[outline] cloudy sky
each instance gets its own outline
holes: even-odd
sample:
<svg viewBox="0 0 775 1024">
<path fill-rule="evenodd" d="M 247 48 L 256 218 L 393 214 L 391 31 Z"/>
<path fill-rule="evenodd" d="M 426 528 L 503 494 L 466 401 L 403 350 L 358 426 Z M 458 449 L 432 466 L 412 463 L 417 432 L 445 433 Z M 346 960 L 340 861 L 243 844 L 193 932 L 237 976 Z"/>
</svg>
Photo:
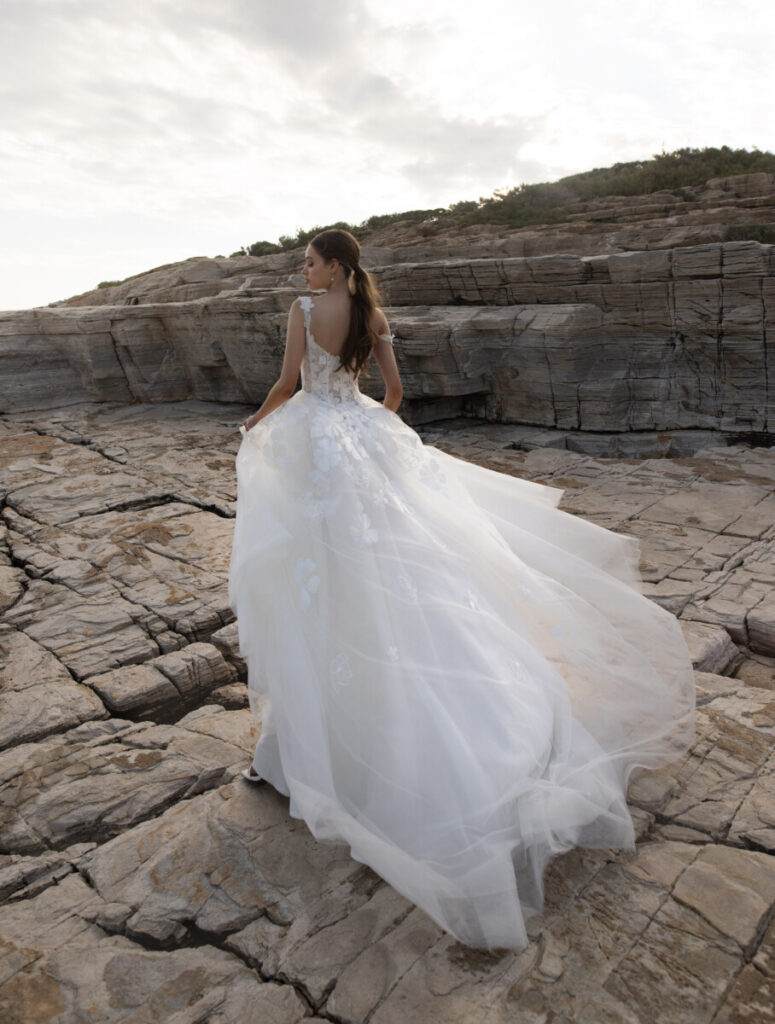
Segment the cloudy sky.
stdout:
<svg viewBox="0 0 775 1024">
<path fill-rule="evenodd" d="M 165 263 L 195 256 L 228 255 L 241 246 L 339 220 L 357 224 L 372 214 L 446 205 L 524 182 L 540 181 L 684 146 L 756 147 L 775 151 L 775 125 L 771 96 L 775 8 L 770 0 L 640 0 L 636 5 L 616 0 L 335 0 L 0 0 L 0 310 L 35 307 Z"/>
</svg>

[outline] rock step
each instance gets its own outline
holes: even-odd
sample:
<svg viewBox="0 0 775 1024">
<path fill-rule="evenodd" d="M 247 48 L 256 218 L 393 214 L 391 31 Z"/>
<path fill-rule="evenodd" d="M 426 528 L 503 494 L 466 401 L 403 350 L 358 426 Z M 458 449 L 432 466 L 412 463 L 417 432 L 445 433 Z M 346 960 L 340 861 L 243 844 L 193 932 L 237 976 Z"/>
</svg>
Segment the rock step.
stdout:
<svg viewBox="0 0 775 1024">
<path fill-rule="evenodd" d="M 775 278 L 772 274 L 773 247 L 751 242 L 588 259 L 575 256 L 402 265 L 384 271 L 384 287 L 394 305 L 386 307 L 394 334 L 404 387 L 404 412 L 412 423 L 461 415 L 563 429 L 599 431 L 703 429 L 773 433 L 775 422 L 775 395 L 767 365 L 775 365 Z M 5 319 L 0 347 L 0 410 L 36 409 L 82 401 L 177 402 L 188 399 L 256 405 L 278 377 L 284 352 L 286 312 L 295 291 L 286 289 L 179 304 L 47 310 Z M 543 298 L 565 294 L 566 302 L 502 302 L 535 293 L 537 267 L 547 281 L 577 279 L 579 283 L 546 285 Z M 381 400 L 383 385 L 373 365 L 372 377 L 361 376 L 362 391 Z M 31 350 L 38 363 L 35 377 L 28 373 Z"/>
</svg>

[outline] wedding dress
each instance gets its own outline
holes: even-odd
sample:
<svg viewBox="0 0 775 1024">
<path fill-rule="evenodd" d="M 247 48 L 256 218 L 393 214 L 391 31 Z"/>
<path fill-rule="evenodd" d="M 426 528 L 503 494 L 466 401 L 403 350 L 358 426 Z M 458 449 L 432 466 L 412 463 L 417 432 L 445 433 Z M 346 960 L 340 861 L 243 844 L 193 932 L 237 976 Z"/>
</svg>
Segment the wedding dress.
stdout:
<svg viewBox="0 0 775 1024">
<path fill-rule="evenodd" d="M 426 444 L 397 414 L 360 391 L 357 379 L 310 334 L 311 296 L 303 296 L 306 336 L 301 389 L 245 434 L 236 458 L 238 501 L 229 576 L 229 602 L 238 619 L 239 644 L 248 666 L 251 707 L 262 714 L 263 728 L 254 759 L 255 771 L 290 799 L 290 815 L 304 820 L 315 838 L 348 843 L 353 858 L 369 866 L 461 942 L 476 948 L 527 946 L 525 921 L 543 908 L 543 872 L 550 859 L 574 846 L 634 849 L 635 836 L 625 794 L 631 769 L 663 767 L 687 751 L 694 737 L 694 680 L 690 656 L 676 618 L 642 594 L 638 538 L 615 533 L 557 509 L 563 490 L 480 467 Z"/>
</svg>

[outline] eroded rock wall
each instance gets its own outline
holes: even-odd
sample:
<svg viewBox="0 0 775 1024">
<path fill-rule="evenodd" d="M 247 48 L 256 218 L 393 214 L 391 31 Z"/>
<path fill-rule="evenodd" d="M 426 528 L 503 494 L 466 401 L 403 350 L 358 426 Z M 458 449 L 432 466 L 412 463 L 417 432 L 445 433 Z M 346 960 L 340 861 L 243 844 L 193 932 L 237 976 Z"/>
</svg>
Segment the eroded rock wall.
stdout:
<svg viewBox="0 0 775 1024">
<path fill-rule="evenodd" d="M 404 387 L 403 415 L 415 424 L 462 413 L 494 421 L 585 431 L 713 430 L 759 433 L 772 432 L 775 418 L 772 369 L 775 365 L 775 247 L 752 241 L 589 257 L 571 255 L 453 260 L 388 265 L 372 271 L 385 297 Z M 287 308 L 301 289 L 272 287 L 250 278 L 239 290 L 194 301 L 103 307 L 46 308 L 0 315 L 0 411 L 21 411 L 86 401 L 155 402 L 191 400 L 260 403 L 279 373 L 284 351 Z M 361 388 L 379 399 L 383 388 L 373 361 L 371 379 L 361 376 Z"/>
</svg>

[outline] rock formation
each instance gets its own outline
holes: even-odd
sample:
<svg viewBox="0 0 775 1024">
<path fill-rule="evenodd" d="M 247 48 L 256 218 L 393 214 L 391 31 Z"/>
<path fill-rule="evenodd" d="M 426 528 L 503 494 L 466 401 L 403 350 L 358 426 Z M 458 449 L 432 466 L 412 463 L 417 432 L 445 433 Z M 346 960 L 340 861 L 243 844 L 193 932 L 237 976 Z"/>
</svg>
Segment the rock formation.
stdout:
<svg viewBox="0 0 775 1024">
<path fill-rule="evenodd" d="M 496 236 L 482 230 L 479 253 L 407 251 L 373 265 L 389 302 L 406 399 L 424 440 L 464 459 L 565 489 L 561 509 L 640 538 L 645 593 L 678 616 L 694 659 L 698 704 L 696 744 L 683 758 L 660 772 L 634 772 L 628 795 L 639 840 L 634 853 L 577 849 L 555 859 L 546 875 L 546 910 L 530 922 L 531 944 L 523 953 L 462 947 L 339 843 L 318 843 L 275 790 L 240 779 L 262 725 L 248 709 L 244 670 L 226 589 L 236 490 L 234 462 L 242 419 L 257 407 L 282 358 L 285 311 L 295 289 L 282 262 L 244 265 L 244 281 L 215 295 L 102 306 L 65 305 L 3 316 L 0 371 L 5 414 L 0 419 L 0 931 L 4 967 L 0 981 L 0 1020 L 12 1022 L 214 1021 L 465 1022 L 481 1020 L 699 1024 L 771 1019 L 775 973 L 775 453 L 761 443 L 772 429 L 772 246 L 690 238 L 637 252 L 513 254 L 483 250 Z M 663 235 L 713 226 L 682 206 L 689 223 L 663 227 Z M 768 199 L 751 175 L 749 192 L 725 210 Z M 616 231 L 646 232 L 648 219 L 626 222 Z M 600 457 L 638 452 L 672 458 Z M 730 195 L 720 184 L 702 195 Z"/>
<path fill-rule="evenodd" d="M 636 251 L 530 256 L 492 255 L 494 245 L 481 238 L 464 257 L 427 258 L 428 243 L 364 247 L 364 254 L 383 262 L 370 268 L 384 296 L 404 384 L 403 414 L 413 425 L 458 415 L 508 423 L 523 423 L 567 432 L 566 445 L 577 450 L 644 453 L 680 453 L 716 437 L 767 443 L 775 433 L 775 246 L 751 241 L 674 246 L 676 217 L 705 229 L 711 216 L 775 215 L 775 175 L 750 175 L 712 183 L 693 201 L 654 197 L 629 203 L 659 237 L 644 235 L 651 248 Z M 19 411 L 87 401 L 147 402 L 197 400 L 258 403 L 278 375 L 284 348 L 287 309 L 304 284 L 294 273 L 299 252 L 264 257 L 189 261 L 85 297 L 90 301 L 107 297 L 133 304 L 87 306 L 71 303 L 0 315 L 0 411 Z M 607 209 L 623 219 L 627 204 L 606 199 L 571 215 L 588 228 Z M 361 380 L 365 393 L 380 395 L 378 375 Z M 677 205 L 690 210 L 664 216 Z"/>
</svg>

